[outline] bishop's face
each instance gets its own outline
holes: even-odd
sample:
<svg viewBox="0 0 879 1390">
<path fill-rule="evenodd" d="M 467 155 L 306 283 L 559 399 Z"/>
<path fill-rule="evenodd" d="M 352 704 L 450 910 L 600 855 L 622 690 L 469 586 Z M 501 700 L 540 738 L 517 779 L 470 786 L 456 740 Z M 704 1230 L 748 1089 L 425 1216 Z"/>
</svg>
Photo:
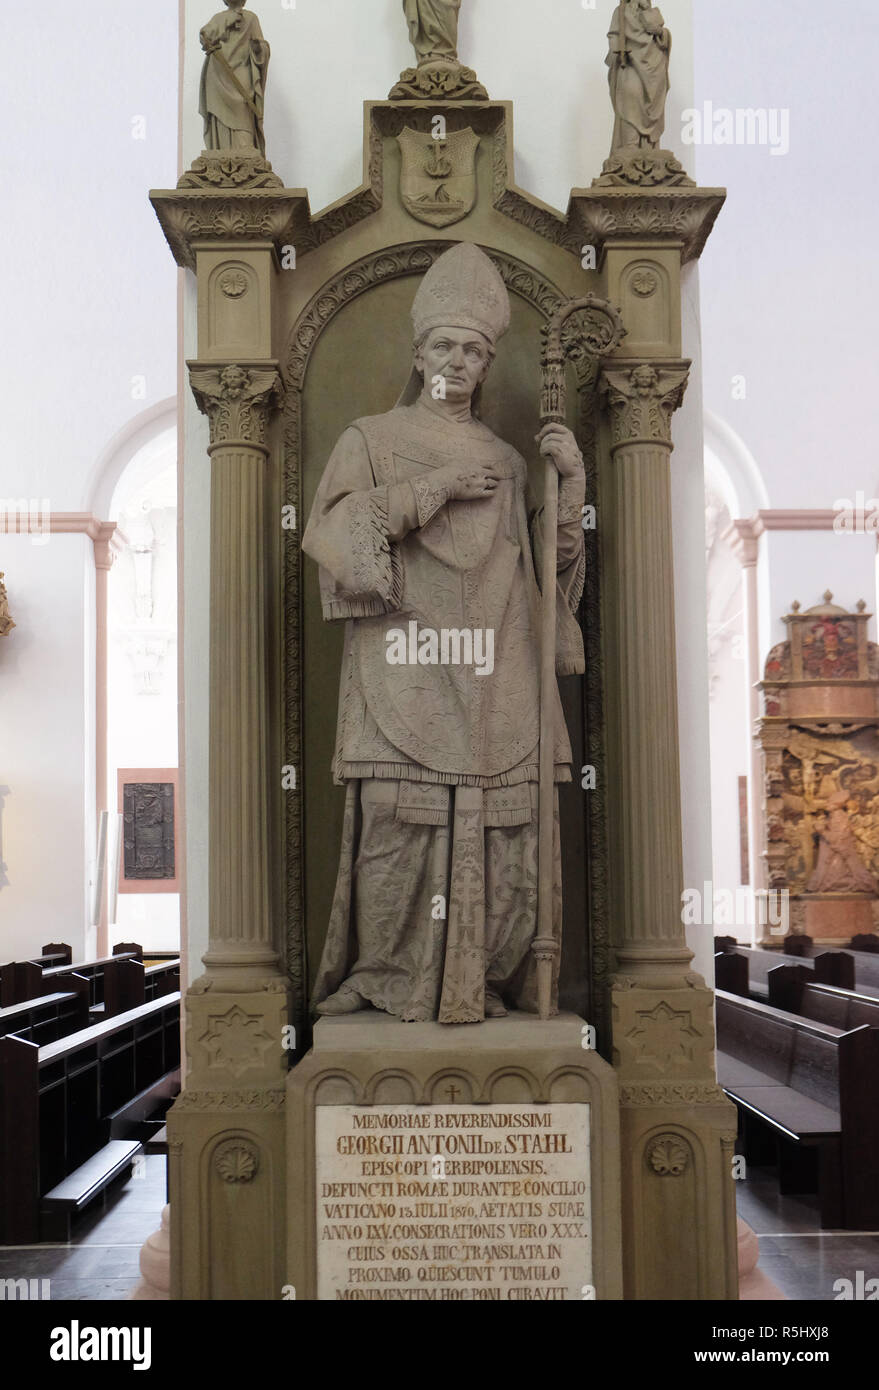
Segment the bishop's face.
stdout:
<svg viewBox="0 0 879 1390">
<path fill-rule="evenodd" d="M 445 382 L 445 399 L 456 404 L 468 404 L 477 388 L 485 379 L 491 366 L 490 344 L 484 336 L 475 330 L 448 327 L 433 329 L 415 354 L 415 367 L 423 374 L 425 390 L 431 392 L 439 377 Z"/>
</svg>

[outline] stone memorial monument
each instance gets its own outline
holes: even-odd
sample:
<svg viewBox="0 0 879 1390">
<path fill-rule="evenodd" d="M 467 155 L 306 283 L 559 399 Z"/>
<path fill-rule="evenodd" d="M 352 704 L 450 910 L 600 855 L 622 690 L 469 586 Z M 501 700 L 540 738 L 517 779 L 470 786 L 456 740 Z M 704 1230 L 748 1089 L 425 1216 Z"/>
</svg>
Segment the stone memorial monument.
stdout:
<svg viewBox="0 0 879 1390">
<path fill-rule="evenodd" d="M 756 729 L 764 760 L 767 863 L 770 892 L 788 894 L 790 934 L 807 935 L 825 945 L 875 933 L 879 927 L 879 647 L 867 639 L 868 611 L 862 601 L 852 613 L 834 604 L 829 590 L 821 603 L 803 612 L 798 602 L 784 618 L 789 639 L 773 648 L 767 659 L 762 683 L 763 713 Z M 768 936 L 763 945 L 781 947 L 781 938 Z"/>
<path fill-rule="evenodd" d="M 150 195 L 175 259 L 198 280 L 197 355 L 187 366 L 211 435 L 209 949 L 185 1000 L 187 1063 L 184 1091 L 168 1115 L 172 1298 L 356 1301 L 550 1301 L 735 1298 L 734 1112 L 715 1083 L 712 992 L 693 971 L 681 921 L 682 860 L 670 483 L 673 417 L 687 386 L 689 363 L 681 357 L 681 267 L 700 256 L 725 194 L 696 187 L 672 157 L 648 147 L 616 152 L 592 188 L 574 188 L 564 214 L 539 202 L 513 180 L 512 103 L 492 100 L 458 56 L 458 3 L 409 0 L 403 7 L 417 59 L 385 101 L 367 102 L 364 183 L 316 216 L 304 191 L 284 186 L 256 147 L 206 148 L 177 185 Z M 642 58 L 626 5 L 625 53 Z M 186 468 L 204 445 L 185 440 Z"/>
</svg>

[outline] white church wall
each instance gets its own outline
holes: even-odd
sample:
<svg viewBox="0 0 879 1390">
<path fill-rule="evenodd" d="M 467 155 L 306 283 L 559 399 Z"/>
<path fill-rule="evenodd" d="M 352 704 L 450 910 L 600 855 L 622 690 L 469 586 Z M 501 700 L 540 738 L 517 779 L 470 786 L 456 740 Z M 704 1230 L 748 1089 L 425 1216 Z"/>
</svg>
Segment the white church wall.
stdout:
<svg viewBox="0 0 879 1390">
<path fill-rule="evenodd" d="M 687 267 L 683 276 L 683 353 L 693 361 L 685 400 L 672 425 L 675 444 L 671 468 L 674 545 L 676 646 L 677 656 L 684 888 L 699 890 L 712 878 L 712 852 L 706 576 L 705 565 L 705 496 L 701 348 L 699 332 L 699 280 L 697 267 Z M 711 981 L 713 977 L 712 932 L 703 924 L 687 926 L 687 944 L 694 953 L 693 969 Z"/>
<path fill-rule="evenodd" d="M 790 115 L 789 153 L 773 156 L 769 146 L 700 144 L 689 149 L 700 185 L 725 185 L 730 193 L 702 262 L 707 406 L 729 422 L 750 448 L 765 477 L 772 507 L 830 508 L 841 492 L 861 486 L 871 495 L 877 483 L 872 402 L 875 398 L 873 325 L 879 306 L 879 281 L 875 274 L 875 189 L 864 175 L 862 145 L 852 137 L 852 113 L 871 108 L 875 84 L 871 63 L 852 60 L 840 37 L 838 8 L 812 0 L 792 8 L 759 0 L 740 0 L 734 5 L 699 3 L 695 10 L 696 76 L 694 108 L 773 110 Z M 879 43 L 879 12 L 872 0 L 852 0 L 845 8 L 845 30 L 863 55 Z M 733 377 L 746 376 L 746 399 L 733 400 Z M 844 421 L 845 441 L 841 448 L 839 430 Z"/>
<path fill-rule="evenodd" d="M 148 187 L 167 183 L 177 167 L 177 11 L 172 2 L 152 7 L 147 23 L 137 0 L 115 0 L 112 5 L 88 6 L 72 24 L 70 6 L 60 0 L 42 0 L 38 6 L 5 6 L 4 34 L 8 49 L 32 67 L 30 82 L 19 81 L 7 110 L 0 159 L 2 187 L 17 192 L 21 214 L 3 219 L 3 244 L 7 265 L 16 267 L 4 285 L 4 319 L 15 328 L 0 339 L 0 370 L 4 385 L 4 491 L 50 497 L 53 510 L 69 511 L 86 509 L 85 483 L 111 437 L 139 412 L 175 393 L 175 269 L 147 198 Z"/>
<path fill-rule="evenodd" d="M 108 578 L 107 773 L 107 807 L 118 815 L 118 770 L 123 769 L 164 769 L 178 766 L 177 635 L 177 510 L 176 432 L 160 435 L 130 462 L 115 492 L 111 510 L 127 540 Z M 174 950 L 180 946 L 180 894 L 154 891 L 145 893 L 119 893 L 110 923 L 110 944 L 134 940 L 151 950 Z"/>
<path fill-rule="evenodd" d="M 183 705 L 185 764 L 186 872 L 185 905 L 189 982 L 202 973 L 201 958 L 208 949 L 209 905 L 208 852 L 209 807 L 209 736 L 210 500 L 209 428 L 206 418 L 200 414 L 190 391 L 184 393 L 183 410 L 186 461 L 182 481 L 182 515 L 184 519 L 182 583 L 183 587 Z M 195 277 L 187 276 L 184 289 L 184 355 L 189 361 L 197 357 Z"/>
<path fill-rule="evenodd" d="M 178 15 L 174 3 L 154 7 L 147 24 L 135 0 L 88 7 L 71 23 L 71 8 L 59 0 L 43 0 L 39 6 L 6 7 L 3 35 L 31 76 L 15 82 L 15 99 L 7 104 L 0 167 L 3 189 L 14 192 L 18 213 L 3 220 L 3 243 L 7 266 L 0 365 L 4 388 L 2 496 L 36 499 L 41 510 L 96 513 L 106 520 L 100 475 L 109 452 L 140 414 L 176 393 L 175 269 L 147 198 L 148 187 L 172 180 L 177 164 Z M 94 558 L 92 542 L 82 535 L 52 535 L 48 544 L 32 546 L 32 537 L 0 534 L 0 569 L 6 569 L 16 627 L 0 652 L 3 719 L 0 728 L 0 785 L 7 785 L 2 827 L 6 882 L 0 889 L 0 955 L 30 954 L 47 939 L 70 941 L 76 958 L 93 949 L 87 882 L 95 850 Z"/>
<path fill-rule="evenodd" d="M 83 534 L 40 535 L 0 534 L 0 570 L 5 571 L 15 629 L 0 641 L 0 852 L 0 960 L 26 957 L 50 940 L 70 943 L 75 961 L 86 951 L 90 858 L 94 849 L 87 830 L 94 807 L 93 749 L 83 732 L 94 725 L 94 645 L 88 616 L 94 609 L 93 542 Z"/>
<path fill-rule="evenodd" d="M 876 558 L 876 536 L 863 534 L 845 535 L 826 530 L 816 531 L 771 531 L 764 539 L 767 582 L 761 621 L 761 648 L 764 659 L 773 645 L 786 639 L 787 629 L 782 620 L 794 601 L 799 601 L 803 610 L 821 603 L 825 590 L 830 589 L 836 603 L 845 608 L 854 608 L 858 600 L 864 600 L 870 612 L 875 612 L 876 598 L 875 562 Z M 870 640 L 876 641 L 877 629 L 875 616 L 868 627 Z"/>
</svg>

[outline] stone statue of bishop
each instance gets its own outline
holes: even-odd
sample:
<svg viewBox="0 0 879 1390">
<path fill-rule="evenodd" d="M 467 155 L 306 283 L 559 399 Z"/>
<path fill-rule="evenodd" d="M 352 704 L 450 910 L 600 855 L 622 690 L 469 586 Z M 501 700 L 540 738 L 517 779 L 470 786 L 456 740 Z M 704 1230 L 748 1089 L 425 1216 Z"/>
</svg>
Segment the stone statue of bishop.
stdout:
<svg viewBox="0 0 879 1390">
<path fill-rule="evenodd" d="M 462 243 L 441 256 L 424 278 L 414 301 L 414 365 L 408 386 L 393 411 L 355 421 L 341 436 L 326 466 L 303 540 L 303 550 L 319 564 L 323 617 L 346 624 L 333 778 L 348 789 L 336 891 L 313 1000 L 320 1014 L 344 1014 L 372 1006 L 407 1021 L 476 1022 L 505 1015 L 507 1005 L 537 1012 L 535 969 L 530 948 L 536 929 L 538 840 L 539 646 L 541 515 L 526 512 L 526 461 L 479 420 L 479 394 L 511 317 L 507 290 L 493 262 L 473 244 Z M 537 437 L 540 454 L 553 460 L 560 476 L 556 595 L 558 674 L 584 671 L 582 636 L 575 618 L 586 574 L 582 522 L 586 478 L 575 438 L 563 425 L 550 424 Z M 571 781 L 571 749 L 556 686 L 552 726 L 556 782 Z M 555 794 L 555 935 L 561 934 L 561 866 Z"/>
</svg>

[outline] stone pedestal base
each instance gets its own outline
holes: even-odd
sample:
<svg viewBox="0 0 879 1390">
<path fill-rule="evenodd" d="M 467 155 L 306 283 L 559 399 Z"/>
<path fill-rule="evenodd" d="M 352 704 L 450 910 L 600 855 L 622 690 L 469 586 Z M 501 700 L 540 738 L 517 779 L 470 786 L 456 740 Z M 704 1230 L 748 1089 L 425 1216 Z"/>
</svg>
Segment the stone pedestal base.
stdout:
<svg viewBox="0 0 879 1390">
<path fill-rule="evenodd" d="M 814 894 L 805 900 L 805 933 L 818 944 L 847 942 L 855 935 L 872 933 L 874 929 L 874 899 L 861 895 L 829 894 Z"/>
<path fill-rule="evenodd" d="M 288 1076 L 288 1280 L 298 1300 L 368 1301 L 574 1301 L 621 1298 L 618 1098 L 612 1067 L 584 1047 L 584 1023 L 568 1014 L 545 1023 L 523 1013 L 474 1025 L 404 1024 L 386 1015 L 371 1011 L 318 1022 L 312 1051 Z"/>
<path fill-rule="evenodd" d="M 601 176 L 593 181 L 593 187 L 599 188 L 606 187 L 653 188 L 664 186 L 696 186 L 672 151 L 659 148 L 633 148 L 615 151 L 604 163 Z"/>
<path fill-rule="evenodd" d="M 444 101 L 488 101 L 488 94 L 473 70 L 454 61 L 440 58 L 420 62 L 417 67 L 403 70 L 398 81 L 389 94 L 389 101 L 418 101 L 428 99 Z"/>
<path fill-rule="evenodd" d="M 283 1168 L 286 1061 L 282 1034 L 286 1019 L 286 993 L 282 979 L 267 980 L 264 990 L 233 993 L 214 992 L 203 978 L 186 995 L 188 1073 L 184 1090 L 167 1115 L 171 1220 L 171 1298 L 186 1300 L 280 1300 L 283 1296 L 284 1208 L 285 1189 Z"/>
<path fill-rule="evenodd" d="M 257 148 L 241 148 L 222 150 L 204 150 L 178 181 L 178 189 L 200 189 L 204 190 L 225 189 L 283 188 L 283 180 L 273 172 L 271 165 Z"/>
<path fill-rule="evenodd" d="M 620 1079 L 625 1281 L 625 1298 L 639 1300 L 720 1300 L 737 1298 L 737 1241 L 733 1165 L 737 1112 L 715 1081 L 713 995 L 701 982 L 683 988 L 655 990 L 628 987 L 621 980 L 613 993 L 614 1060 Z"/>
</svg>

